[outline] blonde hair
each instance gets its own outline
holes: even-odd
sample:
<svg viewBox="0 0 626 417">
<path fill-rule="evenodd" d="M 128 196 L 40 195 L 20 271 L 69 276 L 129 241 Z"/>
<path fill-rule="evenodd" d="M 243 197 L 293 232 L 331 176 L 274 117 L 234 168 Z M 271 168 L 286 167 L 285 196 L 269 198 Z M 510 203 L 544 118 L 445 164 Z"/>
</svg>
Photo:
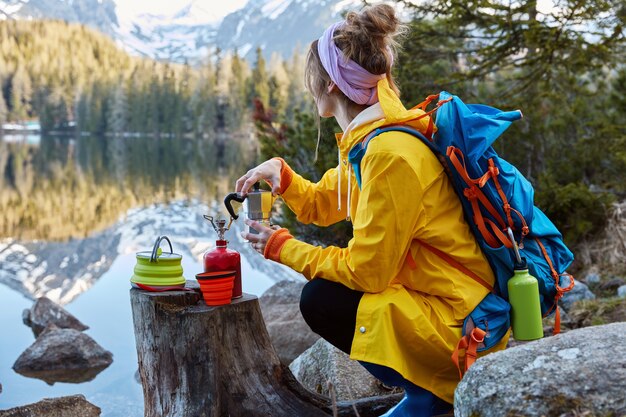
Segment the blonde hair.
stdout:
<svg viewBox="0 0 626 417">
<path fill-rule="evenodd" d="M 373 74 L 385 74 L 392 89 L 399 95 L 399 90 L 391 75 L 391 66 L 396 56 L 399 45 L 397 38 L 406 32 L 406 26 L 401 23 L 395 14 L 395 10 L 389 4 L 378 4 L 366 8 L 359 12 L 349 12 L 346 17 L 346 24 L 334 32 L 333 39 L 338 48 L 343 52 L 346 57 L 354 61 L 366 70 Z M 317 98 L 321 97 L 331 80 L 321 63 L 317 49 L 317 39 L 311 43 L 307 56 L 305 68 L 305 84 L 309 92 Z"/>
</svg>

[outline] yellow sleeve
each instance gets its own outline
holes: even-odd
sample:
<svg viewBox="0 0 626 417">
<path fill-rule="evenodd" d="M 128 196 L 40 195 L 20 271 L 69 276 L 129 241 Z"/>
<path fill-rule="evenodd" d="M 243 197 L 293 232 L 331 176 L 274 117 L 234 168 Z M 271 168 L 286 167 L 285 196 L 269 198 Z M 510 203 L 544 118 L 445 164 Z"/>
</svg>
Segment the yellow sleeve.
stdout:
<svg viewBox="0 0 626 417">
<path fill-rule="evenodd" d="M 386 152 L 368 153 L 361 164 L 363 185 L 353 223 L 354 234 L 347 248 L 331 247 L 321 248 L 293 239 L 286 240 L 280 252 L 280 262 L 303 274 L 308 279 L 318 277 L 337 282 L 355 290 L 374 293 L 383 291 L 399 272 L 403 265 L 412 240 L 424 217 L 422 198 L 423 192 L 415 172 L 406 160 L 396 153 Z"/>
<path fill-rule="evenodd" d="M 342 170 L 341 193 L 341 210 L 339 210 L 338 195 L 338 171 L 339 167 L 328 170 L 318 182 L 314 183 L 305 179 L 294 171 L 281 159 L 283 166 L 281 173 L 281 196 L 289 208 L 296 214 L 298 221 L 305 224 L 313 223 L 319 226 L 327 226 L 338 222 L 347 218 L 347 178 L 346 180 L 347 170 Z"/>
</svg>

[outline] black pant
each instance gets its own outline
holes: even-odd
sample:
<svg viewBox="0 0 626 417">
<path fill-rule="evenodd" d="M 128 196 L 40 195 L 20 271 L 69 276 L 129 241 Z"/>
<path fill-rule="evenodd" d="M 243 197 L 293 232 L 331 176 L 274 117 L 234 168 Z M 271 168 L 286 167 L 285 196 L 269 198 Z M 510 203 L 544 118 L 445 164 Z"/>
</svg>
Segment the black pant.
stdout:
<svg viewBox="0 0 626 417">
<path fill-rule="evenodd" d="M 300 301 L 300 310 L 306 322 L 312 330 L 337 348 L 348 354 L 350 353 L 356 322 L 357 309 L 363 293 L 346 287 L 344 285 L 319 278 L 315 278 L 307 283 L 303 288 Z"/>
<path fill-rule="evenodd" d="M 300 310 L 306 322 L 312 330 L 333 345 L 344 352 L 350 354 L 356 323 L 357 309 L 363 293 L 358 291 L 349 289 L 343 285 L 320 278 L 316 278 L 308 282 L 303 288 L 300 301 Z M 390 386 L 398 386 L 404 388 L 409 395 L 425 397 L 426 393 L 430 396 L 425 406 L 426 415 L 437 415 L 449 411 L 452 406 L 424 389 L 405 379 L 396 371 L 385 366 L 360 362 L 372 375 Z"/>
</svg>

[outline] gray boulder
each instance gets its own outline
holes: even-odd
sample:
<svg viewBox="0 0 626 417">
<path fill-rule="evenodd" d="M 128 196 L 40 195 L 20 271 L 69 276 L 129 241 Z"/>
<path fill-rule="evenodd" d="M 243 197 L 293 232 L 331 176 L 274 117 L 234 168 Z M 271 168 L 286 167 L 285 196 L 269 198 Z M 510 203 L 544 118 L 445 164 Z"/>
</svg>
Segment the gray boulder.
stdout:
<svg viewBox="0 0 626 417">
<path fill-rule="evenodd" d="M 626 298 L 626 285 L 621 285 L 617 290 L 617 296 L 621 298 Z"/>
<path fill-rule="evenodd" d="M 17 407 L 5 410 L 0 410 L 0 417 L 39 417 L 43 416 L 50 417 L 97 417 L 101 415 L 101 409 L 86 400 L 83 395 L 74 395 L 70 396 L 48 399 L 44 399 L 36 403 Z"/>
<path fill-rule="evenodd" d="M 309 328 L 300 312 L 299 306 L 300 294 L 306 282 L 281 281 L 269 288 L 259 299 L 261 309 L 271 341 L 281 361 L 286 365 L 290 363 L 303 352 L 314 344 L 320 337 Z"/>
<path fill-rule="evenodd" d="M 626 416 L 626 321 L 600 326 L 582 328 L 491 354 L 477 360 L 457 387 L 455 394 L 455 417 L 543 416 L 581 415 L 616 416 Z"/>
<path fill-rule="evenodd" d="M 53 324 L 59 328 L 69 328 L 83 331 L 89 328 L 81 322 L 75 317 L 69 313 L 62 307 L 46 297 L 39 297 L 31 308 L 23 311 L 23 320 L 25 324 L 31 327 L 36 337 L 50 324 Z"/>
<path fill-rule="evenodd" d="M 112 353 L 105 350 L 86 334 L 74 329 L 60 329 L 53 325 L 49 325 L 40 335 L 33 344 L 20 355 L 12 367 L 15 371 L 25 376 L 41 379 L 51 385 L 57 382 L 69 382 L 76 383 L 92 380 L 100 372 L 112 363 Z"/>
<path fill-rule="evenodd" d="M 600 283 L 601 279 L 600 275 L 599 274 L 596 270 L 593 270 L 586 275 L 585 279 L 585 283 L 589 285 L 594 285 Z"/>
<path fill-rule="evenodd" d="M 304 387 L 310 390 L 329 397 L 331 396 L 330 383 L 338 401 L 356 399 L 390 394 L 392 389 L 384 386 L 356 361 L 351 360 L 349 356 L 323 339 L 319 339 L 314 345 L 293 361 L 289 367 L 294 375 Z"/>
<path fill-rule="evenodd" d="M 560 304 L 565 310 L 569 310 L 575 302 L 583 300 L 596 299 L 595 295 L 589 290 L 588 286 L 583 283 L 579 281 L 575 280 L 575 284 L 571 291 L 565 293 L 561 299 Z"/>
</svg>

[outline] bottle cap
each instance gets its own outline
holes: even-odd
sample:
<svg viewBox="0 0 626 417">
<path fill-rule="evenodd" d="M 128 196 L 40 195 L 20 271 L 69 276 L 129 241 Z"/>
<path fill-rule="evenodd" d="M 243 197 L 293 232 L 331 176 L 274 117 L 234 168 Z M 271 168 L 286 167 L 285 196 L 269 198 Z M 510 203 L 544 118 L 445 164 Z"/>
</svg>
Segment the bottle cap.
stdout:
<svg viewBox="0 0 626 417">
<path fill-rule="evenodd" d="M 514 269 L 517 270 L 521 270 L 528 269 L 527 264 L 526 258 L 525 257 L 521 257 L 519 262 L 516 260 L 514 264 Z"/>
</svg>

